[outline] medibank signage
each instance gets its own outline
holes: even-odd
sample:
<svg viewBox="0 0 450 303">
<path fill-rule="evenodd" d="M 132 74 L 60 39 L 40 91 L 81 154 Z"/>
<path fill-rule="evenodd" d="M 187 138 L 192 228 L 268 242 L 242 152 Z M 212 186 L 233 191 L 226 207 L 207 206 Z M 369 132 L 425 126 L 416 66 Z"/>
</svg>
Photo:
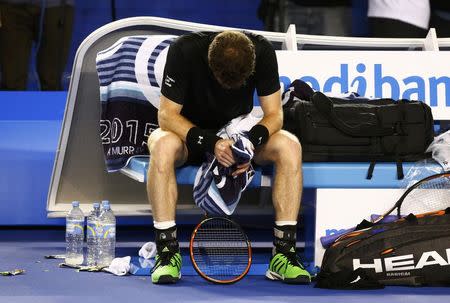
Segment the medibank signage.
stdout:
<svg viewBox="0 0 450 303">
<path fill-rule="evenodd" d="M 432 107 L 434 120 L 450 120 L 450 52 L 401 51 L 277 51 L 280 80 L 286 88 L 294 79 L 301 79 L 309 84 L 316 90 L 326 92 L 343 93 L 351 91 L 370 98 L 382 98 L 422 100 Z"/>
</svg>

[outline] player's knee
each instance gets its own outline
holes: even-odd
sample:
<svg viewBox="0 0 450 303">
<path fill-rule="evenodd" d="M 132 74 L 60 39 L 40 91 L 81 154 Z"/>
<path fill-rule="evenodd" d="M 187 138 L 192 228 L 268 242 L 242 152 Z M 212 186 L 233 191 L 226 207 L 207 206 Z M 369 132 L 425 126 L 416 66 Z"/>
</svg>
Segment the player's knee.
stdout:
<svg viewBox="0 0 450 303">
<path fill-rule="evenodd" d="M 160 171 L 164 171 L 169 168 L 172 169 L 175 162 L 177 154 L 179 154 L 183 147 L 183 141 L 174 134 L 170 132 L 159 131 L 157 130 L 153 132 L 148 141 L 149 150 L 151 157 L 151 164 Z"/>
<path fill-rule="evenodd" d="M 152 150 L 152 149 L 158 140 L 164 135 L 164 131 L 163 131 L 159 128 L 157 128 L 157 129 L 151 132 L 149 138 L 148 136 L 147 144 L 149 151 L 150 154 Z"/>
<path fill-rule="evenodd" d="M 285 131 L 281 131 L 277 139 L 276 148 L 278 161 L 291 166 L 294 167 L 300 166 L 301 162 L 301 158 L 302 150 L 301 145 L 297 137 L 290 133 Z"/>
</svg>

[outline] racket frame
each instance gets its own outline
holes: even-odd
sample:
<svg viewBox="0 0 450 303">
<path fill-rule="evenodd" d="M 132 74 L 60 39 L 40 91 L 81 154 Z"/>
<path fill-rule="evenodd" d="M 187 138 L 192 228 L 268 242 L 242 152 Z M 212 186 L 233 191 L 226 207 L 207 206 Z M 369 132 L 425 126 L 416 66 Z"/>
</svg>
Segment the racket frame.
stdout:
<svg viewBox="0 0 450 303">
<path fill-rule="evenodd" d="M 372 222 L 375 224 L 383 220 L 386 216 L 390 214 L 397 208 L 397 216 L 399 219 L 401 218 L 400 211 L 401 206 L 403 202 L 406 198 L 411 192 L 422 184 L 428 182 L 428 181 L 440 178 L 446 176 L 450 177 L 450 172 L 443 172 L 426 177 L 418 181 L 408 188 L 391 208 L 386 212 L 375 220 Z"/>
<path fill-rule="evenodd" d="M 390 215 L 397 207 L 397 219 L 401 219 L 400 210 L 403 202 L 406 198 L 410 192 L 411 192 L 422 184 L 431 180 L 447 176 L 450 179 L 450 171 L 440 173 L 431 175 L 420 180 L 415 183 L 408 188 L 390 209 L 382 215 L 378 217 L 371 222 L 375 225 L 381 221 L 387 216 Z M 346 232 L 336 238 L 330 245 L 331 246 L 344 239 L 353 236 L 357 232 L 366 231 L 374 226 L 363 229 L 355 231 L 356 230 Z M 434 215 L 438 215 L 442 214 L 442 210 L 437 210 L 422 214 L 418 214 L 419 216 Z"/>
<path fill-rule="evenodd" d="M 228 218 L 222 217 L 209 217 L 204 219 L 197 225 L 192 233 L 190 240 L 189 249 L 190 257 L 192 265 L 197 273 L 203 278 L 208 281 L 218 284 L 231 284 L 235 283 L 239 281 L 247 275 L 251 266 L 252 262 L 252 251 L 251 244 L 248 237 L 239 224 L 232 220 Z M 221 280 L 210 277 L 205 274 L 199 269 L 194 257 L 194 246 L 195 238 L 200 227 L 205 223 L 212 220 L 216 220 L 217 219 L 226 220 L 238 228 L 244 237 L 247 244 L 248 254 L 248 262 L 245 270 L 237 277 L 233 279 Z"/>
</svg>

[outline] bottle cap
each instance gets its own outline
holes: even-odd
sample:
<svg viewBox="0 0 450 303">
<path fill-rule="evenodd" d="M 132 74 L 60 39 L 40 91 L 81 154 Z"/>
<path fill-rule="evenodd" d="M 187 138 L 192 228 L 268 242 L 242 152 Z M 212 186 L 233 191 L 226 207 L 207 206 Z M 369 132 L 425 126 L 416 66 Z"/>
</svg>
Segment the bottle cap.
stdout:
<svg viewBox="0 0 450 303">
<path fill-rule="evenodd" d="M 110 210 L 110 206 L 111 205 L 108 204 L 104 205 L 104 210 Z"/>
<path fill-rule="evenodd" d="M 94 202 L 93 204 L 93 208 L 95 209 L 100 207 L 100 204 L 98 202 Z"/>
<path fill-rule="evenodd" d="M 109 205 L 109 201 L 107 200 L 102 200 L 102 204 L 103 208 L 105 205 Z"/>
<path fill-rule="evenodd" d="M 73 207 L 79 207 L 79 201 L 73 201 L 72 204 Z"/>
</svg>

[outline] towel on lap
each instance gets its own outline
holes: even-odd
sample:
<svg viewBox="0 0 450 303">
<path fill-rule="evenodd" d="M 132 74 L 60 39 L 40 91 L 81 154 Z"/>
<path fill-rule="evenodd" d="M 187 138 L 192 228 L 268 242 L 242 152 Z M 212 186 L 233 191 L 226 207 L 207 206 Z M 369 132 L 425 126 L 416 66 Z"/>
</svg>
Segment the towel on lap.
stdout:
<svg viewBox="0 0 450 303">
<path fill-rule="evenodd" d="M 223 137 L 233 139 L 234 143 L 232 147 L 232 151 L 236 164 L 229 168 L 222 166 L 213 155 L 207 154 L 207 160 L 201 166 L 197 172 L 194 184 L 193 193 L 195 204 L 211 215 L 231 215 L 237 206 L 242 193 L 250 183 L 254 175 L 254 170 L 251 165 L 246 172 L 234 177 L 231 175 L 237 165 L 250 162 L 254 155 L 252 143 L 248 139 L 246 134 L 260 119 L 250 114 L 248 115 L 234 119 L 217 134 Z"/>
</svg>

